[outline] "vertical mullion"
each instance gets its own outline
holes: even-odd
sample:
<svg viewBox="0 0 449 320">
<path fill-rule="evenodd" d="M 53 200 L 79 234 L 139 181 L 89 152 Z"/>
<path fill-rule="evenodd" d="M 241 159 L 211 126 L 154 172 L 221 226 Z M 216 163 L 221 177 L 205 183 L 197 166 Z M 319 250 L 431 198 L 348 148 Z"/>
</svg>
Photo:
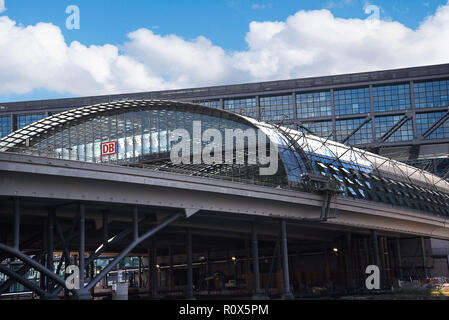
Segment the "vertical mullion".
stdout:
<svg viewBox="0 0 449 320">
<path fill-rule="evenodd" d="M 375 119 L 374 101 L 373 94 L 373 85 L 369 85 L 370 97 L 370 112 L 371 124 L 372 136 L 372 140 L 375 141 L 376 139 Z"/>
<path fill-rule="evenodd" d="M 330 89 L 331 103 L 331 108 L 332 126 L 332 139 L 335 140 L 336 138 L 336 117 L 335 108 L 334 93 L 334 89 Z"/>
</svg>

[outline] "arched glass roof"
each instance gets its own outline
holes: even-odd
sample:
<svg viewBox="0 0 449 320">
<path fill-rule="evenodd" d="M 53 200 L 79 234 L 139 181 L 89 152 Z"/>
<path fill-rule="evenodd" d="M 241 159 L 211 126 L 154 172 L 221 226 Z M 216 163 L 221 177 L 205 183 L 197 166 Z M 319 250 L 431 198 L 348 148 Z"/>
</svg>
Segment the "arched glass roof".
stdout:
<svg viewBox="0 0 449 320">
<path fill-rule="evenodd" d="M 60 113 L 41 120 L 14 132 L 0 140 L 0 151 L 15 152 L 74 160 L 142 166 L 152 169 L 176 172 L 184 174 L 223 178 L 249 183 L 258 183 L 287 188 L 297 188 L 313 192 L 331 191 L 345 196 L 409 207 L 439 215 L 449 215 L 449 182 L 425 171 L 375 154 L 278 125 L 267 123 L 226 111 L 189 103 L 160 100 L 137 100 L 135 101 L 120 101 L 89 106 Z M 201 121 L 204 129 L 218 129 L 223 131 L 228 127 L 244 130 L 250 128 L 260 129 L 272 142 L 277 144 L 280 162 L 278 172 L 272 176 L 260 176 L 257 171 L 259 165 L 235 165 L 211 163 L 207 164 L 173 164 L 168 157 L 171 147 L 168 137 L 174 129 L 191 127 L 193 121 Z M 109 141 L 116 141 L 119 152 L 114 155 L 101 156 L 101 144 Z M 248 157 L 251 149 L 245 144 L 245 157 Z"/>
</svg>

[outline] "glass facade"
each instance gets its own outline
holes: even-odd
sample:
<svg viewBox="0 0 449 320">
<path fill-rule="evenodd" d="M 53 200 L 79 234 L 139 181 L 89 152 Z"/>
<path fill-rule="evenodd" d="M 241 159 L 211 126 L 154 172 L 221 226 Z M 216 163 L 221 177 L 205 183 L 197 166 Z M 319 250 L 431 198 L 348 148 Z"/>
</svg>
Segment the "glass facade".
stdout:
<svg viewBox="0 0 449 320">
<path fill-rule="evenodd" d="M 301 131 L 307 134 L 308 132 L 306 131 L 308 130 L 314 134 L 315 135 L 324 138 L 330 138 L 332 135 L 332 121 L 321 121 L 317 122 L 313 122 L 303 123 L 302 124 L 303 127 L 307 128 L 307 130 L 303 128 L 300 128 L 300 132 Z"/>
<path fill-rule="evenodd" d="M 293 95 L 286 95 L 284 96 L 262 97 L 260 99 L 260 106 L 261 120 L 267 121 L 271 120 L 274 121 L 285 120 L 289 120 L 294 119 L 294 114 Z"/>
<path fill-rule="evenodd" d="M 221 105 L 220 100 L 197 100 L 199 101 L 194 101 L 192 102 L 197 103 L 205 106 L 214 108 L 221 109 Z"/>
<path fill-rule="evenodd" d="M 377 86 L 373 87 L 373 103 L 375 112 L 379 112 L 410 109 L 411 108 L 410 95 L 410 88 L 409 84 L 402 84 L 398 85 L 382 86 Z"/>
<path fill-rule="evenodd" d="M 403 115 L 399 115 L 395 116 L 387 116 L 375 117 L 375 126 L 376 138 L 380 138 L 391 128 L 399 121 L 403 118 Z M 413 140 L 413 127 L 412 120 L 407 120 L 395 133 L 386 140 L 386 142 L 390 142 L 407 141 Z"/>
<path fill-rule="evenodd" d="M 15 128 L 13 129 L 17 130 L 22 128 L 26 126 L 44 118 L 45 118 L 45 114 L 25 114 L 23 115 L 17 115 L 15 119 Z"/>
<path fill-rule="evenodd" d="M 433 112 L 429 113 L 420 113 L 416 114 L 417 135 L 421 135 L 428 129 L 443 116 L 446 112 Z M 446 120 L 443 124 L 427 137 L 427 139 L 436 139 L 449 138 L 449 120 Z"/>
<path fill-rule="evenodd" d="M 370 113 L 370 92 L 369 88 L 361 88 L 359 89 L 335 90 L 334 93 L 335 115 L 339 115 L 355 114 L 364 113 Z"/>
<path fill-rule="evenodd" d="M 444 107 L 449 105 L 449 80 L 443 80 L 441 81 L 434 81 L 420 82 L 414 83 L 414 90 L 413 88 L 415 107 L 416 109 L 427 108 L 440 107 Z"/>
<path fill-rule="evenodd" d="M 336 122 L 336 141 L 341 141 L 344 139 L 363 123 L 367 119 L 363 118 L 356 118 L 358 119 L 338 120 Z M 358 131 L 351 136 L 347 142 L 348 144 L 352 145 L 369 143 L 373 141 L 372 132 L 372 125 L 371 120 L 362 126 Z"/>
<path fill-rule="evenodd" d="M 284 126 L 295 127 L 298 120 L 302 120 L 314 118 L 326 118 L 313 123 L 309 120 L 301 124 L 317 135 L 323 137 L 330 137 L 332 124 L 331 120 L 333 108 L 335 112 L 336 140 L 344 139 L 355 128 L 360 124 L 363 119 L 339 119 L 339 117 L 370 113 L 371 109 L 370 87 L 360 87 L 347 89 L 334 89 L 333 93 L 329 90 L 325 91 L 302 93 L 297 93 L 295 102 L 293 93 L 284 94 L 275 96 L 259 96 L 259 105 L 256 96 L 251 97 L 219 100 L 218 98 L 193 100 L 193 102 L 206 106 L 219 109 L 223 108 L 230 111 L 264 121 L 285 121 Z M 375 113 L 406 110 L 411 108 L 411 99 L 409 83 L 391 85 L 373 86 L 372 91 L 373 108 Z M 413 82 L 414 103 L 417 109 L 442 107 L 447 107 L 449 103 L 449 80 L 428 81 Z M 46 117 L 42 112 L 33 114 L 15 115 L 12 129 L 8 116 L 0 116 L 0 137 L 5 136 L 13 131 Z M 385 133 L 400 116 L 396 115 L 389 116 L 377 115 L 375 133 L 377 137 Z M 348 140 L 349 144 L 364 144 L 373 140 L 373 134 L 370 130 L 370 124 L 366 124 Z M 411 140 L 412 128 L 412 122 L 408 121 L 388 140 L 398 142 Z M 435 112 L 431 114 L 418 114 L 416 118 L 419 132 L 423 131 L 442 112 Z M 120 142 L 120 147 L 127 148 L 127 155 L 139 156 L 143 141 L 137 140 L 132 143 L 138 145 L 131 150 L 129 146 L 132 142 Z M 119 119 L 117 123 L 110 119 L 111 126 L 118 126 L 119 130 L 131 131 L 131 120 Z M 429 139 L 446 138 L 446 123 L 429 137 Z M 88 145 L 84 151 L 87 156 L 95 157 L 93 150 L 95 145 Z M 158 146 L 158 150 L 167 150 L 166 142 Z M 165 133 L 157 133 L 159 137 Z M 150 130 L 145 134 L 151 134 L 151 129 Z"/>
<path fill-rule="evenodd" d="M 48 156 L 64 159 L 117 164 L 135 163 L 144 164 L 151 168 L 164 168 L 194 175 L 217 177 L 239 181 L 251 180 L 255 184 L 280 185 L 288 185 L 287 177 L 280 160 L 278 173 L 271 175 L 258 175 L 260 165 L 248 163 L 248 142 L 245 138 L 244 163 L 238 163 L 236 159 L 237 155 L 235 150 L 233 163 L 221 163 L 210 165 L 203 163 L 185 166 L 181 163 L 179 168 L 171 162 L 170 152 L 176 141 L 170 141 L 170 134 L 177 129 L 185 129 L 189 135 L 188 140 L 184 139 L 183 142 L 188 142 L 190 147 L 191 164 L 194 152 L 193 143 L 195 136 L 193 127 L 194 121 L 200 124 L 200 135 L 208 129 L 216 129 L 220 131 L 222 137 L 221 146 L 223 146 L 222 152 L 225 152 L 225 144 L 226 130 L 240 130 L 255 129 L 247 124 L 219 117 L 198 113 L 180 111 L 169 109 L 160 109 L 141 110 L 129 112 L 117 112 L 101 113 L 95 116 L 81 118 L 68 122 L 32 139 L 28 149 L 33 155 Z M 115 140 L 117 147 L 117 152 L 112 155 L 101 156 L 101 143 Z M 211 142 L 202 140 L 202 150 Z"/>
<path fill-rule="evenodd" d="M 322 117 L 331 116 L 332 112 L 331 95 L 329 90 L 324 92 L 306 93 L 296 94 L 297 106 L 297 112 L 298 118 L 304 119 L 305 118 Z"/>
<path fill-rule="evenodd" d="M 0 117 L 0 138 L 5 136 L 11 133 L 11 126 L 10 117 L 8 116 L 4 116 Z"/>
<path fill-rule="evenodd" d="M 243 99 L 234 99 L 224 100 L 224 109 L 230 111 L 257 119 L 259 118 L 259 116 L 257 108 L 256 98 L 247 98 Z"/>
</svg>

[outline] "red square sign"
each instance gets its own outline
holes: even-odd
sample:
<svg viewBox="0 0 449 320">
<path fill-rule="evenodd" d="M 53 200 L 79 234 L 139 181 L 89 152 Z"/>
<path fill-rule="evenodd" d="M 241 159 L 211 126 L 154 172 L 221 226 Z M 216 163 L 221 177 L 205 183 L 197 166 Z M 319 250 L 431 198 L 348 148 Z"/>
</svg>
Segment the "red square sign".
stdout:
<svg viewBox="0 0 449 320">
<path fill-rule="evenodd" d="M 108 142 L 103 142 L 101 145 L 101 155 L 103 156 L 116 154 L 116 149 L 117 151 L 116 145 L 116 141 L 112 141 Z"/>
</svg>

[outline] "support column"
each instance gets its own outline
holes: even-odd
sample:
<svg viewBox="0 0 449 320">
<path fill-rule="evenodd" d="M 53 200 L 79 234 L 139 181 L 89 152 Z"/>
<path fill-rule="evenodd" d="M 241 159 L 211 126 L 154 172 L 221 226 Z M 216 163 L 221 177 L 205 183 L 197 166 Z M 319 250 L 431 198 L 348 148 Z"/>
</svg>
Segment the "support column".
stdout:
<svg viewBox="0 0 449 320">
<path fill-rule="evenodd" d="M 256 226 L 254 222 L 251 224 L 252 240 L 252 257 L 253 263 L 254 285 L 254 290 L 253 299 L 259 299 L 263 297 L 262 291 L 260 285 L 259 259 L 258 248 L 258 238 Z"/>
<path fill-rule="evenodd" d="M 153 236 L 151 242 L 152 243 L 151 247 L 151 260 L 150 258 L 151 264 L 151 275 L 150 273 L 151 279 L 151 294 L 153 299 L 157 299 L 158 297 L 158 290 L 157 271 L 158 273 L 157 266 L 157 250 L 155 240 Z"/>
<path fill-rule="evenodd" d="M 192 248 L 192 237 L 191 230 L 189 227 L 187 230 L 187 282 L 186 299 L 192 300 L 196 298 L 194 298 L 193 289 L 193 268 L 192 263 L 193 265 Z"/>
<path fill-rule="evenodd" d="M 151 248 L 149 248 L 147 249 L 147 253 L 148 259 L 147 257 L 148 264 L 147 281 L 147 283 L 146 283 L 149 296 L 151 296 L 152 291 L 151 290 L 152 283 L 151 282 L 152 268 L 151 270 L 152 266 L 151 260 L 152 252 Z"/>
<path fill-rule="evenodd" d="M 282 257 L 283 276 L 284 284 L 284 288 L 283 299 L 293 299 L 294 297 L 291 291 L 290 284 L 289 273 L 288 256 L 287 237 L 286 222 L 283 218 L 281 221 L 281 235 Z"/>
<path fill-rule="evenodd" d="M 423 268 L 423 272 L 426 279 L 428 276 L 428 274 L 426 266 L 427 262 L 426 264 L 427 257 L 426 259 L 425 241 L 424 237 L 421 236 L 420 238 L 421 242 L 422 258 Z"/>
<path fill-rule="evenodd" d="M 346 257 L 347 277 L 348 281 L 347 285 L 348 285 L 349 292 L 354 292 L 355 290 L 355 284 L 353 274 L 353 262 L 351 234 L 352 233 L 348 232 L 346 234 L 346 246 L 347 252 Z"/>
<path fill-rule="evenodd" d="M 374 230 L 372 230 L 371 235 L 372 239 L 373 251 L 373 260 L 376 265 L 380 267 L 380 259 L 379 252 L 378 241 L 377 232 Z"/>
<path fill-rule="evenodd" d="M 89 278 L 91 282 L 94 279 L 95 275 L 95 259 L 90 265 L 90 274 Z M 91 296 L 93 297 L 95 292 L 95 290 L 93 287 L 90 291 Z"/>
<path fill-rule="evenodd" d="M 390 245 L 387 237 L 384 237 L 384 252 L 385 268 L 387 271 L 387 278 L 388 286 L 391 287 L 392 283 L 392 275 L 391 264 Z"/>
<path fill-rule="evenodd" d="M 142 286 L 142 257 L 140 256 L 137 258 L 139 259 L 138 276 L 138 280 L 137 287 L 140 289 Z"/>
<path fill-rule="evenodd" d="M 53 262 L 54 240 L 54 229 L 55 213 L 55 209 L 49 209 L 48 213 L 47 234 L 48 232 L 47 241 L 47 252 L 46 267 L 52 271 L 53 272 L 54 271 Z M 48 290 L 52 288 L 50 279 L 48 286 Z"/>
<path fill-rule="evenodd" d="M 383 283 L 385 287 L 386 286 L 388 285 L 387 274 L 388 271 L 386 266 L 385 259 L 384 236 L 379 236 L 378 239 L 379 251 L 380 265 L 382 266 L 380 280 L 381 278 L 381 283 Z"/>
<path fill-rule="evenodd" d="M 136 241 L 137 240 L 139 236 L 138 231 L 138 209 L 137 205 L 134 205 L 133 208 L 133 231 L 134 241 Z"/>
<path fill-rule="evenodd" d="M 400 281 L 403 277 L 402 266 L 402 261 L 400 245 L 400 239 L 398 238 L 396 238 L 396 244 L 397 258 L 398 274 Z"/>
<path fill-rule="evenodd" d="M 210 275 L 211 273 L 212 268 L 211 253 L 209 248 L 207 251 L 207 274 Z"/>
<path fill-rule="evenodd" d="M 173 290 L 174 284 L 174 276 L 173 267 L 174 263 L 173 258 L 173 252 L 172 247 L 169 247 L 169 289 L 170 291 Z"/>
<path fill-rule="evenodd" d="M 80 202 L 79 207 L 79 229 L 80 235 L 79 233 L 80 238 L 79 249 L 79 271 L 80 289 L 84 289 L 85 275 L 85 204 Z"/>
<path fill-rule="evenodd" d="M 47 261 L 47 251 L 48 241 L 47 239 L 48 235 L 47 228 L 48 222 L 44 217 L 42 220 L 42 249 L 44 253 L 42 257 L 40 262 L 42 265 L 46 265 Z M 47 276 L 43 273 L 41 271 L 40 276 L 40 288 L 44 290 L 46 290 L 47 286 Z"/>
<path fill-rule="evenodd" d="M 378 245 L 378 241 L 377 232 L 374 230 L 372 230 L 371 233 L 373 249 L 373 256 L 374 254 L 373 260 L 375 265 L 378 266 L 381 274 L 380 278 L 382 281 L 382 274 L 383 272 L 382 267 L 380 264 L 379 249 Z M 381 289 L 383 284 L 381 280 L 380 287 L 381 287 Z"/>
<path fill-rule="evenodd" d="M 20 235 L 20 202 L 19 198 L 14 198 L 14 236 L 13 245 L 16 250 L 21 250 L 19 249 Z"/>
<path fill-rule="evenodd" d="M 368 265 L 372 264 L 371 261 L 369 246 L 368 239 L 367 237 L 364 237 L 363 240 L 364 251 L 365 255 L 365 259 L 366 265 L 363 266 L 363 270 L 365 270 L 365 269 Z"/>
</svg>

